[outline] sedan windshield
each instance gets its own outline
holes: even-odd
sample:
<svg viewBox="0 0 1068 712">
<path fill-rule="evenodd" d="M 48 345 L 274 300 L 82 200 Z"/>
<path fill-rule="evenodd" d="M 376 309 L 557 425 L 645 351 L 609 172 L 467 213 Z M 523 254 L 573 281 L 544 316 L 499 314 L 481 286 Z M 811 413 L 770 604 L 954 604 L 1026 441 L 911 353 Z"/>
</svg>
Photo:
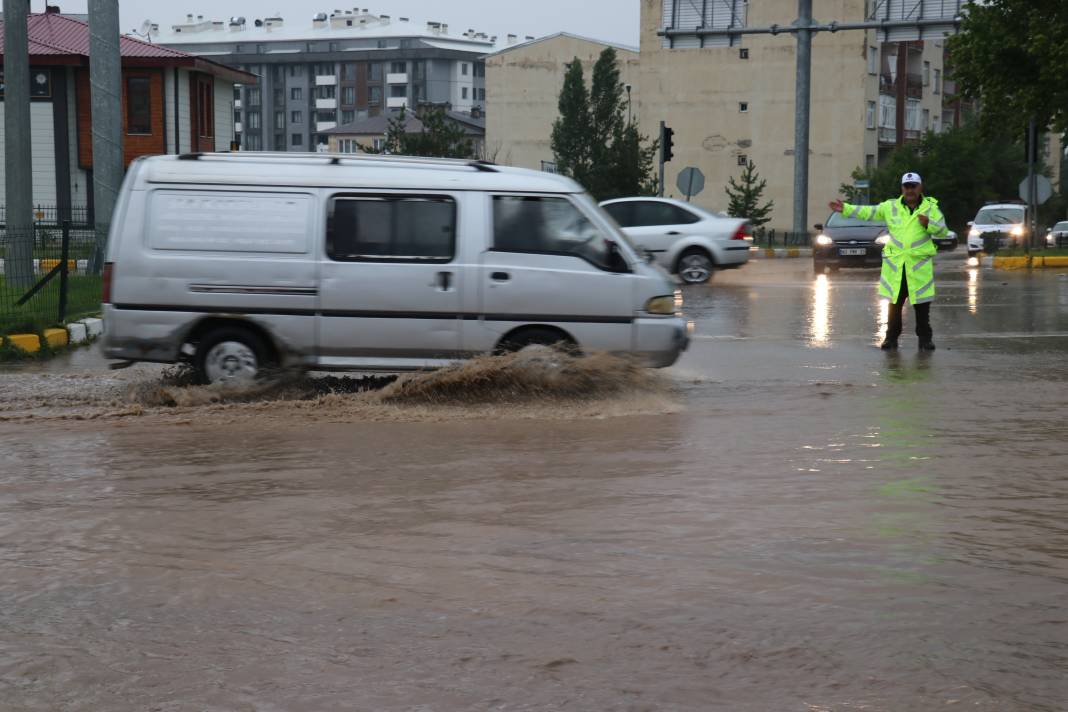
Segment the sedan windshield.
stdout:
<svg viewBox="0 0 1068 712">
<path fill-rule="evenodd" d="M 1024 219 L 1024 210 L 1021 208 L 984 208 L 979 211 L 975 219 L 975 224 L 987 225 L 994 224 L 1015 224 L 1022 223 Z"/>
<path fill-rule="evenodd" d="M 826 226 L 834 228 L 853 227 L 873 227 L 884 226 L 884 223 L 876 221 L 867 221 L 854 217 L 846 217 L 840 213 L 834 212 L 828 219 Z"/>
<path fill-rule="evenodd" d="M 1056 223 L 1052 229 L 1053 231 L 1058 232 L 1068 232 L 1068 221 L 1064 221 Z"/>
</svg>

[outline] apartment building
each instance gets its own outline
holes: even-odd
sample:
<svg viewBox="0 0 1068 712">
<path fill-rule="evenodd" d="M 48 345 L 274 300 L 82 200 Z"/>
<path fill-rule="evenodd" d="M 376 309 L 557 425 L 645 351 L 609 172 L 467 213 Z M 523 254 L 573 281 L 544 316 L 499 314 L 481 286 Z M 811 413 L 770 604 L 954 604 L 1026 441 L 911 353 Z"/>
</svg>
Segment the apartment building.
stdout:
<svg viewBox="0 0 1068 712">
<path fill-rule="evenodd" d="M 484 106 L 487 99 L 483 56 L 493 49 L 496 38 L 471 29 L 452 34 L 447 24 L 439 22 L 415 23 L 410 18 L 370 13 L 366 8 L 319 13 L 299 20 L 274 16 L 259 18 L 232 17 L 221 21 L 187 14 L 186 21 L 161 32 L 158 25 L 146 26 L 153 42 L 213 60 L 261 77 L 258 86 L 240 86 L 235 92 L 235 128 L 242 150 L 307 151 L 326 150 L 329 140 L 327 132 L 337 127 L 424 103 L 449 105 L 452 111 L 467 112 Z"/>
<path fill-rule="evenodd" d="M 664 121 L 674 129 L 675 158 L 666 168 L 666 194 L 673 194 L 678 173 L 687 166 L 696 166 L 706 174 L 708 189 L 693 200 L 707 208 L 724 209 L 727 199 L 722 188 L 751 159 L 767 185 L 764 198 L 776 201 L 770 227 L 788 229 L 792 222 L 795 112 L 796 40 L 791 33 L 737 36 L 722 46 L 707 46 L 697 37 L 672 39 L 657 33 L 674 21 L 675 0 L 641 0 L 640 118 L 646 128 Z M 858 167 L 873 166 L 894 147 L 919 140 L 925 130 L 940 131 L 960 118 L 944 109 L 945 85 L 944 38 L 902 43 L 883 43 L 875 31 L 819 32 L 812 41 L 809 222 L 820 222 L 825 215 L 827 201 L 838 194 L 840 184 L 852 182 L 851 173 Z M 737 16 L 736 23 L 756 27 L 789 25 L 798 12 L 794 0 L 768 0 L 758 3 L 724 3 Z M 823 21 L 857 22 L 865 19 L 866 0 L 814 0 L 813 15 Z"/>
</svg>

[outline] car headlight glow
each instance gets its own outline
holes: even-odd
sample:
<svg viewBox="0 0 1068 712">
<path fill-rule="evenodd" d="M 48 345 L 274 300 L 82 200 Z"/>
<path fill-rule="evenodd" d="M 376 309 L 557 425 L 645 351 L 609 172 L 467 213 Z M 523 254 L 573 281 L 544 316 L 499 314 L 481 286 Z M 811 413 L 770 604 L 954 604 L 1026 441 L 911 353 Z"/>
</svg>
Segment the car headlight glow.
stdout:
<svg viewBox="0 0 1068 712">
<path fill-rule="evenodd" d="M 675 306 L 677 297 L 674 294 L 655 297 L 649 300 L 646 305 L 646 311 L 652 314 L 671 315 L 675 314 Z M 681 297 L 677 298 L 681 301 Z"/>
<path fill-rule="evenodd" d="M 1051 243 L 1055 242 L 1056 238 L 1055 237 L 1052 233 L 1046 235 L 1047 242 Z"/>
<path fill-rule="evenodd" d="M 819 234 L 816 239 L 816 244 L 822 246 L 828 246 L 833 244 L 833 240 L 828 236 L 824 234 Z"/>
<path fill-rule="evenodd" d="M 1023 236 L 1024 232 L 1024 229 L 1022 225 L 1017 225 L 1012 228 L 1011 233 L 1013 236 L 1018 237 Z"/>
<path fill-rule="evenodd" d="M 875 243 L 879 245 L 886 245 L 889 241 L 889 234 L 883 233 L 876 238 Z"/>
<path fill-rule="evenodd" d="M 980 236 L 980 231 L 977 229 L 973 228 L 969 231 L 968 236 L 971 237 L 976 238 Z"/>
</svg>

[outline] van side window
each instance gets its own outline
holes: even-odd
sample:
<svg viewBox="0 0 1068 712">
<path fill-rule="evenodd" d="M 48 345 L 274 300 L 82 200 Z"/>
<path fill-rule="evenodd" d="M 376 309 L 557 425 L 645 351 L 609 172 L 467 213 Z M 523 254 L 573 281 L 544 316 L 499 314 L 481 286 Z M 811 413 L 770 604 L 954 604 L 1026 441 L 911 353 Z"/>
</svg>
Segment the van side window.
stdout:
<svg viewBox="0 0 1068 712">
<path fill-rule="evenodd" d="M 626 266 L 615 247 L 614 241 L 608 238 L 571 203 L 563 198 L 519 196 L 494 196 L 493 201 L 494 233 L 493 251 L 567 255 L 579 257 L 606 271 L 626 271 Z"/>
<path fill-rule="evenodd" d="M 456 206 L 452 198 L 441 196 L 341 195 L 329 200 L 326 250 L 329 258 L 335 261 L 403 261 L 450 262 L 455 253 Z"/>
</svg>

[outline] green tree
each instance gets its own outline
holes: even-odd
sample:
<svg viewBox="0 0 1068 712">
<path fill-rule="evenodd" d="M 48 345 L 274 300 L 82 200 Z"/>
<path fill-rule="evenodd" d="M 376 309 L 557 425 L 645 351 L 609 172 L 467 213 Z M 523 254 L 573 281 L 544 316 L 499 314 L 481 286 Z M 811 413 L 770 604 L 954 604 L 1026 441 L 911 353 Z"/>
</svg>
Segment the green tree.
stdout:
<svg viewBox="0 0 1068 712">
<path fill-rule="evenodd" d="M 559 99 L 560 116 L 554 124 L 551 144 L 558 169 L 583 185 L 599 200 L 625 196 L 655 194 L 657 188 L 653 165 L 658 146 L 640 133 L 636 123 L 626 121 L 627 106 L 618 66 L 618 56 L 613 48 L 606 48 L 599 57 L 593 72 L 592 89 L 587 93 L 581 64 L 577 58 L 569 65 Z"/>
<path fill-rule="evenodd" d="M 402 108 L 398 115 L 389 119 L 384 147 L 381 151 L 367 150 L 371 153 L 385 153 L 397 155 L 450 158 L 473 158 L 475 153 L 473 144 L 459 125 L 449 119 L 444 108 L 439 106 L 424 106 L 415 114 L 422 124 L 421 131 L 409 131 L 407 110 Z"/>
<path fill-rule="evenodd" d="M 980 101 L 982 129 L 989 136 L 1006 132 L 1022 138 L 1030 119 L 1034 117 L 1040 129 L 1052 125 L 1059 133 L 1068 130 L 1068 37 L 1068 3 L 1063 0 L 986 0 L 981 3 L 969 3 L 961 25 L 961 32 L 949 40 L 948 47 L 959 94 Z"/>
<path fill-rule="evenodd" d="M 774 201 L 770 201 L 761 206 L 760 201 L 766 186 L 767 181 L 760 178 L 756 171 L 754 162 L 749 160 L 740 177 L 740 182 L 736 182 L 733 177 L 729 178 L 728 185 L 725 191 L 729 198 L 728 214 L 733 216 L 747 219 L 754 227 L 758 227 L 770 221 L 770 214 L 774 206 Z"/>
</svg>

